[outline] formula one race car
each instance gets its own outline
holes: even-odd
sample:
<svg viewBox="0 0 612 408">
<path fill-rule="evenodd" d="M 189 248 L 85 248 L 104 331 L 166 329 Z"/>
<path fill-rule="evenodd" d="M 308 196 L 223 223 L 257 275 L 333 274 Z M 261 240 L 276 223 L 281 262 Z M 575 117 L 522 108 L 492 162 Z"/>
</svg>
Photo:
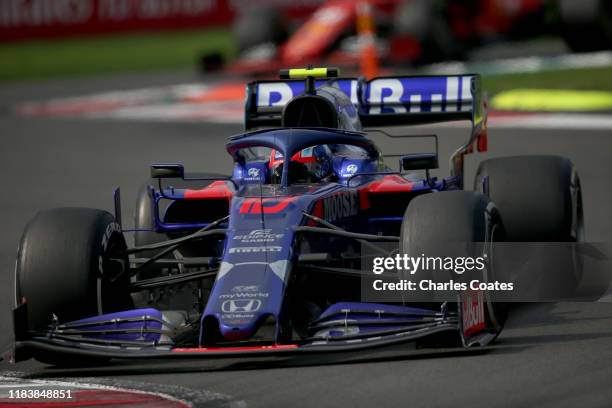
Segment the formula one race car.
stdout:
<svg viewBox="0 0 612 408">
<path fill-rule="evenodd" d="M 379 250 L 375 243 L 386 242 L 390 253 L 425 254 L 447 241 L 490 243 L 498 240 L 572 242 L 582 240 L 582 210 L 579 178 L 568 159 L 551 156 L 532 156 L 491 159 L 480 164 L 473 191 L 463 191 L 463 162 L 466 154 L 487 149 L 486 111 L 478 75 L 377 78 L 369 81 L 339 77 L 337 68 L 282 70 L 281 80 L 249 83 L 245 111 L 245 133 L 230 138 L 226 147 L 235 164 L 232 176 L 189 177 L 180 164 L 154 164 L 150 172 L 155 182 L 143 189 L 137 202 L 135 247 L 128 247 L 122 230 L 119 194 L 115 195 L 115 215 L 97 209 L 61 208 L 39 212 L 26 228 L 20 242 L 15 274 L 16 307 L 14 311 L 15 345 L 12 356 L 14 362 L 30 358 L 54 364 L 97 363 L 113 358 L 262 356 L 354 350 L 406 342 L 427 346 L 442 344 L 467 347 L 488 344 L 502 331 L 505 312 L 485 291 L 457 291 L 454 301 L 364 303 L 361 295 L 363 276 L 372 274 L 360 264 L 364 248 Z M 430 123 L 468 119 L 472 124 L 470 137 L 451 157 L 451 175 L 438 180 L 429 171 L 438 167 L 437 136 L 425 135 L 436 143 L 432 152 L 399 155 L 399 172 L 384 165 L 382 153 L 364 131 L 366 127 Z M 200 183 L 198 188 L 179 188 L 176 183 Z M 462 255 L 473 256 L 476 247 L 467 245 Z"/>
<path fill-rule="evenodd" d="M 441 61 L 467 59 L 472 50 L 480 46 L 503 41 L 519 41 L 538 36 L 562 36 L 571 51 L 580 52 L 607 50 L 612 46 L 612 6 L 600 0 L 471 0 L 330 0 L 322 2 L 287 2 L 283 8 L 282 1 L 268 7 L 256 4 L 243 8 L 233 23 L 233 30 L 238 56 L 226 66 L 231 73 L 252 75 L 276 72 L 281 67 L 317 62 L 333 64 L 352 69 L 361 63 L 363 56 L 363 45 L 369 41 L 363 34 L 364 26 L 370 26 L 378 55 L 384 65 L 404 68 L 408 65 L 419 65 Z M 201 67 L 205 72 L 223 67 L 223 57 L 219 52 L 202 56 Z"/>
</svg>

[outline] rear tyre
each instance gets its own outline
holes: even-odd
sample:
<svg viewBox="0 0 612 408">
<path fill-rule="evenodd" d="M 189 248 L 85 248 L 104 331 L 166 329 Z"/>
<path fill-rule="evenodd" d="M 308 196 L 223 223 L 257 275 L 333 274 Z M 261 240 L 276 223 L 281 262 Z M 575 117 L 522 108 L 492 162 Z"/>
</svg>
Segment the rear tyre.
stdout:
<svg viewBox="0 0 612 408">
<path fill-rule="evenodd" d="M 460 45 L 457 39 L 453 34 L 443 8 L 438 2 L 427 0 L 413 0 L 403 2 L 399 5 L 394 17 L 394 35 L 401 37 L 409 37 L 418 41 L 421 49 L 421 56 L 414 62 L 421 63 L 434 62 L 460 58 L 461 54 Z"/>
<path fill-rule="evenodd" d="M 129 292 L 128 262 L 125 242 L 121 229 L 112 215 L 105 211 L 85 208 L 58 208 L 39 212 L 27 225 L 20 242 L 15 272 L 15 293 L 17 305 L 26 299 L 28 311 L 28 323 L 30 330 L 46 331 L 55 314 L 61 323 L 97 315 L 130 309 L 133 305 Z M 42 353 L 33 356 L 41 361 L 54 364 L 71 364 L 70 360 L 54 354 Z"/>
<path fill-rule="evenodd" d="M 224 67 L 225 59 L 223 54 L 219 52 L 214 52 L 212 53 L 205 54 L 200 57 L 200 68 L 203 73 L 207 73 L 220 71 Z"/>
<path fill-rule="evenodd" d="M 140 189 L 137 196 L 134 218 L 134 223 L 136 231 L 134 234 L 134 244 L 136 247 L 154 244 L 166 241 L 170 238 L 167 234 L 155 232 L 155 228 L 154 199 L 152 195 L 152 191 L 148 183 L 144 183 Z M 153 263 L 146 266 L 138 276 L 141 280 L 160 276 L 171 271 L 173 267 L 159 263 Z M 161 250 L 140 251 L 136 256 L 139 258 L 150 258 L 158 254 Z M 176 255 L 182 256 L 188 246 L 184 246 L 173 254 L 171 253 L 164 256 L 165 259 L 176 259 Z M 212 173 L 202 173 L 197 176 L 204 178 L 225 178 L 228 176 Z M 166 208 L 165 213 L 165 222 L 177 222 L 168 219 L 175 215 L 176 211 Z M 194 188 L 204 188 L 200 183 L 189 187 Z M 162 207 L 160 214 L 164 212 Z"/>
<path fill-rule="evenodd" d="M 513 241 L 533 241 L 560 242 L 582 240 L 584 232 L 580 180 L 571 161 L 564 157 L 540 155 L 542 156 L 520 156 L 489 159 L 481 163 L 476 174 L 474 189 L 487 195 L 497 206 L 503 220 L 508 240 Z"/>
<path fill-rule="evenodd" d="M 134 216 L 134 223 L 136 231 L 134 234 L 134 244 L 136 247 L 154 244 L 165 241 L 169 238 L 164 234 L 155 232 L 154 209 L 154 203 L 150 188 L 148 184 L 144 184 L 139 190 L 137 198 Z M 162 264 L 153 263 L 145 267 L 146 269 L 138 275 L 141 278 L 150 278 L 160 276 L 164 268 Z M 137 258 L 149 258 L 156 255 L 160 250 L 155 251 L 145 251 L 137 254 Z"/>
<path fill-rule="evenodd" d="M 282 20 L 282 17 L 278 10 L 267 7 L 252 7 L 247 9 L 239 15 L 233 27 L 233 33 L 240 53 L 262 44 L 271 43 L 277 45 L 281 44 L 287 37 L 287 32 Z"/>
<path fill-rule="evenodd" d="M 584 241 L 584 229 L 581 188 L 579 176 L 570 160 L 561 156 L 521 156 L 490 159 L 481 163 L 476 175 L 474 189 L 484 193 L 496 204 L 505 228 L 507 241 L 516 242 L 560 243 L 578 243 Z M 529 269 L 526 273 L 537 273 L 543 278 L 541 284 L 565 296 L 575 289 L 582 276 L 582 263 L 578 255 L 576 245 L 566 244 L 528 244 L 504 249 L 513 252 L 505 254 L 509 264 L 519 269 L 525 267 Z M 553 284 L 558 285 L 555 290 Z"/>
</svg>

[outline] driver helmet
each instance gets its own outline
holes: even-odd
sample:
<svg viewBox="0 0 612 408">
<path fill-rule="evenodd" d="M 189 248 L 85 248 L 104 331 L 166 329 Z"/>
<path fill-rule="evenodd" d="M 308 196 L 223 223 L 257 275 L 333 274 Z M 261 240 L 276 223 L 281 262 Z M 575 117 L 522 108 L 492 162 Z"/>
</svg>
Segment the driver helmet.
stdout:
<svg viewBox="0 0 612 408">
<path fill-rule="evenodd" d="M 320 181 L 332 175 L 333 171 L 332 160 L 332 153 L 328 146 L 324 145 L 319 145 L 304 149 L 293 155 L 289 164 L 289 183 L 307 183 Z M 273 150 L 271 156 L 269 167 L 270 167 L 271 181 L 279 184 L 282 177 L 284 158 L 280 152 Z"/>
</svg>

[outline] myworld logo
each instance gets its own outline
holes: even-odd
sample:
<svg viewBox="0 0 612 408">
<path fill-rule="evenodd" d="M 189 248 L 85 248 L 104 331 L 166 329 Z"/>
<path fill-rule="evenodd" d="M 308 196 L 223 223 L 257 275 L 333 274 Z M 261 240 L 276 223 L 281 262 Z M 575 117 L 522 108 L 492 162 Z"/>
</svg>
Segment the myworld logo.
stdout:
<svg viewBox="0 0 612 408">
<path fill-rule="evenodd" d="M 239 293 L 223 294 L 219 295 L 220 300 L 221 299 L 242 299 L 263 298 L 267 298 L 269 297 L 269 293 L 261 292 L 237 292 Z"/>
</svg>

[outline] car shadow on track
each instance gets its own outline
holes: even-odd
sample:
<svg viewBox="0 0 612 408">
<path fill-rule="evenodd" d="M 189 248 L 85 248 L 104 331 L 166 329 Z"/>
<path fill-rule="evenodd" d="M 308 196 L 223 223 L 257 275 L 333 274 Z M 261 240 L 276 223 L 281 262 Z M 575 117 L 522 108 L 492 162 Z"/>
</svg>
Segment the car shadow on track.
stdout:
<svg viewBox="0 0 612 408">
<path fill-rule="evenodd" d="M 116 361 L 104 366 L 83 368 L 61 368 L 47 367 L 29 373 L 28 378 L 74 377 L 85 376 L 87 377 L 165 374 L 169 372 L 180 373 L 188 373 L 243 370 L 255 370 L 313 366 L 359 364 L 363 363 L 444 358 L 455 358 L 487 354 L 492 348 L 486 347 L 484 348 L 456 349 L 426 349 L 416 350 L 380 349 L 366 352 L 300 356 L 295 357 L 275 358 L 228 359 L 202 360 L 186 359 L 170 361 Z"/>
</svg>

